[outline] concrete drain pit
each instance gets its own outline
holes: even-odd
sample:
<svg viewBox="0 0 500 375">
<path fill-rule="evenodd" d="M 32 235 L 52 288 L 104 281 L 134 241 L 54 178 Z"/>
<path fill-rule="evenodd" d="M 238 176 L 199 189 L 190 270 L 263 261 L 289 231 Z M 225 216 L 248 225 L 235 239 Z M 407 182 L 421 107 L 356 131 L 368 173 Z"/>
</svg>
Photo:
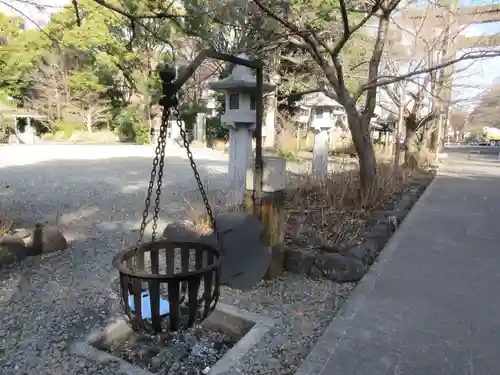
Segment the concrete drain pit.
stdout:
<svg viewBox="0 0 500 375">
<path fill-rule="evenodd" d="M 216 309 L 202 324 L 185 331 L 155 335 L 150 335 L 133 332 L 125 319 L 119 319 L 101 330 L 92 332 L 85 341 L 76 342 L 71 345 L 70 352 L 75 355 L 88 358 L 99 363 L 113 362 L 118 363 L 122 372 L 131 375 L 150 375 L 154 374 L 171 375 L 215 375 L 224 373 L 233 367 L 247 352 L 253 348 L 272 327 L 274 323 L 272 319 L 231 306 L 219 303 Z"/>
</svg>

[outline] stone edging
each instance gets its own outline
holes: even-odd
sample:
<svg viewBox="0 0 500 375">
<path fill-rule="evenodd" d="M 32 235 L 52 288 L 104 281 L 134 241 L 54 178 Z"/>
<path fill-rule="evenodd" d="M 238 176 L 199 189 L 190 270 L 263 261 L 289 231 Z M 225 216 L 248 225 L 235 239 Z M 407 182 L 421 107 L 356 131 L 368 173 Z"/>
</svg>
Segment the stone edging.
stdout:
<svg viewBox="0 0 500 375">
<path fill-rule="evenodd" d="M 14 230 L 12 234 L 0 236 L 0 268 L 13 263 L 21 261 L 28 257 L 55 253 L 68 248 L 68 243 L 63 233 L 57 226 L 37 224 L 34 229 L 27 229 L 21 228 Z"/>
<path fill-rule="evenodd" d="M 387 242 L 432 181 L 434 176 L 424 179 L 417 186 L 413 185 L 404 192 L 401 197 L 393 206 L 392 210 L 381 212 L 375 224 L 364 234 L 364 241 L 341 254 L 324 252 L 309 248 L 301 249 L 286 249 L 285 254 L 285 268 L 288 272 L 303 274 L 313 277 L 327 277 L 336 282 L 355 282 L 360 280 L 375 261 Z"/>
</svg>

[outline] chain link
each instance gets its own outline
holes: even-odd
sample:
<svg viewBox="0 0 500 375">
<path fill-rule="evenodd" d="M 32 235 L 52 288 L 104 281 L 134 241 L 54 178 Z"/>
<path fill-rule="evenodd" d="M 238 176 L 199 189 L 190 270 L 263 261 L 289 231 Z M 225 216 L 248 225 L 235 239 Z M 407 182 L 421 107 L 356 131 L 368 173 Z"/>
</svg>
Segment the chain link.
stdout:
<svg viewBox="0 0 500 375">
<path fill-rule="evenodd" d="M 187 135 L 180 118 L 180 113 L 179 109 L 178 102 L 176 102 L 173 107 L 173 112 L 177 119 L 177 123 L 180 130 L 180 134 L 182 138 L 184 147 L 185 147 L 190 164 L 201 195 L 204 203 L 207 214 L 211 223 L 214 234 L 215 234 L 216 240 L 219 245 L 221 253 L 224 254 L 223 246 L 222 242 L 222 238 L 217 228 L 216 222 L 209 202 L 208 197 L 206 192 L 191 151 Z"/>
<path fill-rule="evenodd" d="M 220 248 L 221 253 L 224 254 L 222 242 L 222 238 L 217 228 L 216 222 L 206 192 L 191 151 L 187 134 L 183 126 L 180 116 L 179 104 L 177 98 L 171 97 L 164 107 L 157 144 L 155 150 L 155 155 L 151 172 L 151 177 L 148 188 L 142 219 L 140 230 L 138 245 L 142 243 L 144 239 L 145 229 L 147 225 L 153 191 L 156 181 L 156 194 L 154 207 L 152 231 L 152 240 L 155 241 L 159 215 L 164 163 L 166 148 L 166 139 L 168 123 L 171 114 L 173 113 L 177 120 L 177 124 L 180 130 L 180 134 L 195 178 L 201 195 L 218 244 Z"/>
<path fill-rule="evenodd" d="M 159 140 L 158 142 L 160 147 L 159 160 L 158 170 L 157 185 L 155 202 L 153 218 L 152 233 L 152 240 L 155 241 L 156 239 L 156 233 L 158 225 L 158 220 L 160 208 L 161 191 L 163 180 L 163 175 L 164 163 L 166 148 L 166 140 L 168 120 L 169 117 L 167 117 L 165 122 L 162 118 L 162 125 L 160 129 Z"/>
<path fill-rule="evenodd" d="M 155 201 L 155 212 L 153 218 L 153 241 L 155 240 L 160 203 L 161 185 L 161 179 L 163 175 L 164 158 L 165 154 L 166 141 L 166 137 L 168 121 L 171 112 L 169 108 L 166 107 L 163 112 L 161 121 L 160 132 L 155 150 L 155 156 L 153 162 L 149 184 L 145 201 L 145 208 L 143 212 L 138 242 L 138 245 L 142 243 L 144 239 L 145 230 L 148 223 L 148 219 L 154 185 L 157 179 L 157 169 L 160 165 L 160 170 L 158 176 L 158 184 L 156 192 L 157 193 Z"/>
</svg>

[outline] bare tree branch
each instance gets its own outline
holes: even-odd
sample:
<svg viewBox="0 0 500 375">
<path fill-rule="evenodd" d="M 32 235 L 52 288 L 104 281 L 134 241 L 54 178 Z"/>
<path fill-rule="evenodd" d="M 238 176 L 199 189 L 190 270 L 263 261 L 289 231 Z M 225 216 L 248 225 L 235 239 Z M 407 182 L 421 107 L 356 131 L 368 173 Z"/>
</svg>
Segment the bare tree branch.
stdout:
<svg viewBox="0 0 500 375">
<path fill-rule="evenodd" d="M 396 76 L 385 75 L 377 77 L 369 81 L 367 84 L 363 86 L 362 91 L 365 91 L 376 87 L 390 84 L 404 80 L 411 77 L 428 73 L 444 68 L 462 61 L 469 60 L 475 60 L 483 58 L 490 58 L 500 56 L 500 50 L 491 50 L 479 53 L 475 52 L 468 52 L 457 58 L 451 59 L 447 61 L 443 62 L 427 68 L 420 69 L 400 75 Z"/>
</svg>

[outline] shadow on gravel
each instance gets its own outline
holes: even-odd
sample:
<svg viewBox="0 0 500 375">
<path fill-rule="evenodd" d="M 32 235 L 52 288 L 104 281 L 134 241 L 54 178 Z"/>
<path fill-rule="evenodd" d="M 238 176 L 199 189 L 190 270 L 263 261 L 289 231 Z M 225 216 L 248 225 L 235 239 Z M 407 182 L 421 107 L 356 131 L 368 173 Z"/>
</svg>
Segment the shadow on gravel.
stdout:
<svg viewBox="0 0 500 375">
<path fill-rule="evenodd" d="M 42 294 L 50 295 L 50 299 L 68 299 L 75 290 L 104 288 L 111 269 L 111 259 L 116 252 L 136 242 L 144 205 L 144 201 L 150 178 L 152 162 L 150 158 L 135 157 L 85 161 L 81 160 L 48 161 L 26 166 L 14 166 L 1 169 L 2 181 L 0 188 L 1 214 L 15 222 L 15 228 L 32 228 L 37 222 L 55 224 L 62 228 L 69 242 L 69 249 L 49 256 L 29 258 L 19 264 L 15 264 L 0 271 L 0 304 L 6 304 L 15 293 L 15 299 L 22 299 L 38 288 L 43 289 Z M 182 218 L 184 208 L 182 195 L 197 188 L 188 160 L 176 157 L 168 157 L 165 162 L 161 201 L 159 232 L 166 222 Z M 208 180 L 215 186 L 226 179 L 227 165 L 222 161 L 197 160 L 198 170 L 203 179 Z M 42 282 L 40 274 L 45 274 Z"/>
</svg>

